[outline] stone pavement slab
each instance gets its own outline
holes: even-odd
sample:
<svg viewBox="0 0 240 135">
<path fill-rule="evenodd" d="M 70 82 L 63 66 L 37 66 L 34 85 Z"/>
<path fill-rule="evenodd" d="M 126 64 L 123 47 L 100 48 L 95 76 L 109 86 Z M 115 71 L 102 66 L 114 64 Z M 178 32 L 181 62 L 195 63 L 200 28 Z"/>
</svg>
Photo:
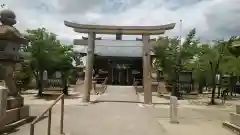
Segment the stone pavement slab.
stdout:
<svg viewBox="0 0 240 135">
<path fill-rule="evenodd" d="M 135 88 L 132 86 L 108 86 L 105 93 L 95 101 L 100 102 L 105 102 L 103 101 L 108 102 L 138 102 L 138 97 L 136 93 Z"/>
<path fill-rule="evenodd" d="M 158 134 L 164 135 L 162 129 L 159 125 L 156 120 L 147 113 L 146 108 L 140 108 L 136 103 L 138 100 L 134 87 L 110 86 L 107 90 L 105 95 L 100 96 L 97 103 L 86 106 L 73 105 L 69 106 L 65 106 L 64 127 L 65 132 L 71 135 L 160 135 Z M 53 135 L 58 134 L 59 128 L 60 112 L 60 108 L 58 104 L 53 110 L 53 115 L 52 119 L 53 123 L 52 128 Z M 47 119 L 43 119 L 40 123 L 36 125 L 36 135 L 41 135 L 46 134 L 47 128 Z M 29 134 L 29 125 L 24 125 L 26 126 L 21 127 L 19 131 L 11 134 L 14 135 L 25 135 Z M 110 102 L 113 100 L 118 102 Z M 102 101 L 109 101 L 107 102 L 101 102 Z M 122 101 L 128 101 L 126 102 L 120 102 Z"/>
<path fill-rule="evenodd" d="M 24 104 L 31 105 L 41 105 L 43 104 L 48 105 L 52 104 L 57 97 L 61 94 L 61 91 L 57 93 L 53 94 L 49 94 L 52 95 L 48 97 L 44 97 L 42 98 L 36 97 L 37 93 L 37 91 L 35 90 L 29 90 L 28 89 L 27 94 L 22 94 L 22 95 L 24 98 Z M 83 95 L 78 92 L 70 91 L 69 92 L 69 96 L 65 96 L 65 105 L 77 105 L 82 104 L 82 101 Z M 91 95 L 90 99 L 92 103 L 93 102 L 96 100 L 96 99 L 100 97 L 100 95 Z M 60 104 L 60 102 L 59 102 L 56 104 Z"/>
<path fill-rule="evenodd" d="M 158 119 L 158 121 L 164 128 L 164 133 L 166 133 L 168 135 L 203 135 L 201 134 L 208 135 L 236 135 L 233 132 L 222 127 L 222 126 L 221 122 L 217 121 L 206 121 L 199 119 L 182 119 L 178 120 L 181 122 L 178 124 L 171 124 L 169 123 L 169 119 Z"/>
<path fill-rule="evenodd" d="M 67 105 L 65 106 L 64 127 L 64 131 L 69 135 L 177 135 L 199 134 L 212 135 L 233 135 L 233 132 L 227 130 L 222 127 L 221 128 L 222 122 L 226 120 L 229 113 L 228 111 L 213 109 L 188 108 L 184 107 L 179 109 L 179 119 L 180 123 L 176 125 L 169 123 L 169 108 L 167 104 L 159 104 L 157 108 L 153 107 L 139 107 L 139 99 L 133 87 L 129 86 L 125 87 L 121 86 L 109 86 L 105 93 L 98 98 L 96 104 L 90 104 L 87 106 L 80 106 L 79 104 Z M 52 135 L 59 135 L 60 107 L 58 104 L 53 110 L 52 123 Z M 47 119 L 45 119 L 36 125 L 36 135 L 44 135 L 47 131 Z M 33 115 L 38 115 L 49 105 L 39 105 L 35 104 L 31 106 L 33 111 L 30 113 Z M 10 135 L 29 135 L 29 125 L 25 125 L 18 131 L 14 133 Z M 158 103 L 162 103 L 162 100 L 158 100 Z"/>
</svg>

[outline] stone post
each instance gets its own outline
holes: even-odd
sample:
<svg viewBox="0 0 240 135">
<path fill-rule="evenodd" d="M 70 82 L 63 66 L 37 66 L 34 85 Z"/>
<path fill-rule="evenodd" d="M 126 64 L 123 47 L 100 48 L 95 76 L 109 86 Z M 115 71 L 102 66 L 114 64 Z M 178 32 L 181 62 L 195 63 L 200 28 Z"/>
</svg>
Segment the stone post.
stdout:
<svg viewBox="0 0 240 135">
<path fill-rule="evenodd" d="M 90 100 L 90 93 L 92 85 L 92 76 L 93 62 L 94 56 L 95 40 L 95 34 L 94 32 L 90 32 L 88 35 L 88 40 L 87 57 L 86 67 L 85 76 L 85 84 L 84 82 L 85 88 L 84 93 L 83 102 L 89 102 Z"/>
<path fill-rule="evenodd" d="M 176 123 L 175 124 L 179 123 L 177 117 L 177 103 L 178 105 L 177 97 L 173 96 L 171 96 L 170 99 L 170 123 L 174 123 L 172 124 Z"/>
<path fill-rule="evenodd" d="M 43 75 L 43 84 L 44 88 L 46 88 L 48 84 L 48 74 L 47 70 L 44 70 Z"/>
<path fill-rule="evenodd" d="M 142 35 L 143 41 L 143 78 L 144 94 L 144 103 L 147 104 L 152 104 L 152 100 L 151 83 L 151 79 L 150 81 L 151 77 L 150 66 L 151 66 L 150 59 L 150 50 L 149 39 L 149 35 L 144 35 L 144 34 Z"/>
<path fill-rule="evenodd" d="M 151 55 L 151 51 L 150 40 L 149 40 L 147 48 L 148 55 L 147 59 L 148 58 L 147 64 L 148 62 L 147 67 L 148 65 L 148 72 L 147 70 L 148 74 L 148 88 L 150 92 L 150 100 L 152 105 L 152 64 Z"/>
<path fill-rule="evenodd" d="M 5 117 L 6 113 L 7 105 L 7 98 L 9 90 L 6 88 L 2 86 L 0 86 L 0 122 L 1 124 L 1 120 Z"/>
<path fill-rule="evenodd" d="M 5 62 L 4 67 L 5 72 L 4 79 L 6 83 L 7 88 L 9 89 L 9 94 L 7 95 L 11 96 L 15 96 L 14 97 L 18 96 L 18 89 L 17 91 L 13 75 L 14 69 L 13 64 L 9 62 L 10 63 L 6 63 Z"/>
</svg>

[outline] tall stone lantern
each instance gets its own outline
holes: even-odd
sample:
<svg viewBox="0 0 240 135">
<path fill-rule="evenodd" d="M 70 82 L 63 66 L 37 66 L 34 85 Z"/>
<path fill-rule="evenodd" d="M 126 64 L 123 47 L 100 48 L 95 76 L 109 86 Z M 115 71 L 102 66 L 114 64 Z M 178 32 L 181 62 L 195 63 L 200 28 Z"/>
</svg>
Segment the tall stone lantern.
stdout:
<svg viewBox="0 0 240 135">
<path fill-rule="evenodd" d="M 6 115 L 0 122 L 0 132 L 5 131 L 3 130 L 11 129 L 11 127 L 16 127 L 16 125 L 20 125 L 27 121 L 29 118 L 29 107 L 24 105 L 23 97 L 20 96 L 15 84 L 13 73 L 14 71 L 15 64 L 21 61 L 20 55 L 19 52 L 20 46 L 28 43 L 26 39 L 23 36 L 13 25 L 17 24 L 16 23 L 16 17 L 14 12 L 10 10 L 4 10 L 0 11 L 0 23 L 1 21 L 0 30 L 0 52 L 1 80 L 5 81 L 6 86 L 9 91 L 7 102 Z"/>
</svg>

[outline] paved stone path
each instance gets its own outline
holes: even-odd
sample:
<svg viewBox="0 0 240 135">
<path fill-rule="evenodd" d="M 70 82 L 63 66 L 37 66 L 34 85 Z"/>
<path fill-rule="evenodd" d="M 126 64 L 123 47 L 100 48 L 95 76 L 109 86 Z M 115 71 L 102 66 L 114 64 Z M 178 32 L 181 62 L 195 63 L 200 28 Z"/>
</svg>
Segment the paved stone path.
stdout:
<svg viewBox="0 0 240 135">
<path fill-rule="evenodd" d="M 136 102 L 134 103 L 138 102 L 138 97 L 134 88 L 135 87 L 129 86 L 108 86 L 105 93 L 99 97 L 96 101 L 99 102 Z"/>
<path fill-rule="evenodd" d="M 132 86 L 108 86 L 106 92 L 97 99 L 95 104 L 91 104 L 87 106 L 71 105 L 65 106 L 64 127 L 64 131 L 70 135 L 160 135 L 164 135 L 161 128 L 158 123 L 153 117 L 149 116 L 145 109 L 138 106 L 138 97 L 135 90 Z M 53 110 L 52 121 L 52 134 L 55 135 L 59 134 L 60 107 L 56 106 Z M 47 128 L 47 119 L 43 119 L 40 123 L 36 125 L 36 135 L 41 135 L 46 134 Z M 24 125 L 26 126 L 21 127 L 19 131 L 11 134 L 13 135 L 25 135 L 29 134 L 29 125 Z M 41 113 L 41 105 L 37 107 Z"/>
<path fill-rule="evenodd" d="M 193 134 L 229 135 L 233 135 L 233 133 L 221 127 L 222 121 L 225 121 L 229 115 L 229 112 L 209 109 L 187 108 L 179 108 L 180 124 L 169 124 L 169 110 L 165 101 L 159 101 L 160 104 L 153 107 L 141 107 L 138 103 L 142 98 L 137 95 L 134 88 L 130 86 L 108 86 L 106 93 L 97 98 L 95 103 L 87 106 L 81 106 L 79 100 L 73 100 L 77 103 L 70 103 L 65 105 L 64 128 L 65 135 L 177 135 Z M 58 105 L 53 108 L 52 123 L 52 135 L 59 135 L 60 110 L 60 106 Z M 50 104 L 32 104 L 32 106 L 30 101 L 31 109 L 31 115 L 39 116 Z M 43 135 L 47 134 L 47 118 L 37 123 L 35 131 L 36 131 L 35 135 Z M 29 135 L 29 125 L 25 125 L 10 135 Z M 153 98 L 154 102 L 158 103 L 155 98 Z"/>
<path fill-rule="evenodd" d="M 117 86 L 109 86 L 106 91 L 106 93 L 101 96 L 97 99 L 98 103 L 86 107 L 82 107 L 71 112 L 66 113 L 69 119 L 66 119 L 66 123 L 71 123 L 71 128 L 70 126 L 66 127 L 66 131 L 74 135 L 80 134 L 85 135 L 159 135 L 159 134 L 163 135 L 161 128 L 156 121 L 145 112 L 144 108 L 140 108 L 136 103 L 138 100 L 135 90 L 132 86 L 127 86 L 123 87 Z M 73 115 L 76 116 L 75 120 L 69 117 Z M 79 114 L 79 116 L 75 115 Z"/>
</svg>

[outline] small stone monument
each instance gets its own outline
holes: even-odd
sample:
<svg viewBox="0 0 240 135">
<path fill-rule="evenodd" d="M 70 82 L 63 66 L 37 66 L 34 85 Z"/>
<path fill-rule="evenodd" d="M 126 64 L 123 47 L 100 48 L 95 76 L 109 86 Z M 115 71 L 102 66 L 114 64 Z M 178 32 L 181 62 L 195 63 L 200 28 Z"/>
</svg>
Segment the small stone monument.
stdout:
<svg viewBox="0 0 240 135">
<path fill-rule="evenodd" d="M 2 74 L 3 78 L 2 80 L 4 80 L 6 84 L 6 86 L 9 91 L 7 99 L 6 115 L 0 123 L 0 132 L 2 132 L 6 130 L 10 130 L 24 123 L 29 120 L 29 106 L 24 106 L 23 97 L 20 96 L 15 84 L 14 77 L 13 75 L 14 71 L 15 64 L 21 61 L 21 58 L 19 53 L 20 45 L 29 43 L 27 41 L 13 25 L 16 24 L 16 17 L 14 12 L 10 10 L 5 9 L 5 10 L 0 11 L 0 23 L 1 21 L 0 30 L 0 64 L 3 70 Z"/>
<path fill-rule="evenodd" d="M 177 97 L 173 96 L 171 96 L 170 99 L 170 123 L 174 124 L 178 124 L 179 123 L 177 117 L 177 103 L 178 105 Z"/>
<path fill-rule="evenodd" d="M 44 88 L 48 87 L 48 74 L 47 70 L 44 70 L 43 75 L 43 84 Z"/>
<path fill-rule="evenodd" d="M 152 80 L 151 83 L 152 87 L 150 88 L 152 88 L 152 92 L 158 92 L 158 87 L 157 74 L 156 73 L 152 73 L 152 77 L 151 75 Z"/>
</svg>

